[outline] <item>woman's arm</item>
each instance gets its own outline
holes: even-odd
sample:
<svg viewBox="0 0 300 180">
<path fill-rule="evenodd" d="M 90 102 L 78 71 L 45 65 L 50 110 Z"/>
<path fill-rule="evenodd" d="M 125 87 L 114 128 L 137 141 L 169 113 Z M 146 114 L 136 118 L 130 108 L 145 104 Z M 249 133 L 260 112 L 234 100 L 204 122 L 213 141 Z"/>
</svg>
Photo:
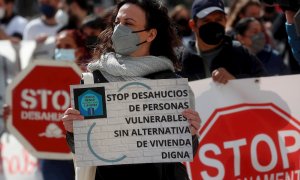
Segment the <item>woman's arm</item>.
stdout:
<svg viewBox="0 0 300 180">
<path fill-rule="evenodd" d="M 300 37 L 297 35 L 296 30 L 295 24 L 294 21 L 294 15 L 297 13 L 293 11 L 286 10 L 285 12 L 286 18 L 286 29 L 288 36 L 288 41 L 291 47 L 291 48 L 293 55 L 299 64 L 300 64 Z"/>
</svg>

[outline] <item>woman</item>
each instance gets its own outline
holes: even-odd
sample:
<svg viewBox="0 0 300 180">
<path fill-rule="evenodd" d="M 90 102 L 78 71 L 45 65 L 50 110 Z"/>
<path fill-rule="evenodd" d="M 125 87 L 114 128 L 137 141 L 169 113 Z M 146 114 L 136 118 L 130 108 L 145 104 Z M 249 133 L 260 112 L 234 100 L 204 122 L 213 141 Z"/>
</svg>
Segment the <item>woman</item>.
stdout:
<svg viewBox="0 0 300 180">
<path fill-rule="evenodd" d="M 259 19 L 262 17 L 263 13 L 263 8 L 261 3 L 257 0 L 236 0 L 232 5 L 230 8 L 228 15 L 227 26 L 227 31 L 231 31 L 236 25 L 236 24 L 240 19 L 248 17 L 253 17 Z"/>
<path fill-rule="evenodd" d="M 55 60 L 62 60 L 73 61 L 80 67 L 82 71 L 86 72 L 86 65 L 90 62 L 92 58 L 89 52 L 89 50 L 85 44 L 85 40 L 82 34 L 77 30 L 64 30 L 60 32 L 59 32 L 56 37 L 56 43 L 55 54 L 54 56 Z"/>
<path fill-rule="evenodd" d="M 88 70 L 92 71 L 102 82 L 124 81 L 146 79 L 159 79 L 176 78 L 174 65 L 178 64 L 173 48 L 178 42 L 167 13 L 167 9 L 155 0 L 125 0 L 118 4 L 112 18 L 113 22 L 100 36 L 101 43 L 97 51 L 102 55 L 100 59 L 88 65 Z M 185 167 L 180 163 L 153 163 L 149 164 L 119 165 L 97 167 L 96 179 L 128 179 L 132 180 L 136 179 L 171 180 L 188 179 L 187 173 Z M 73 120 L 82 120 L 85 118 L 80 115 L 78 111 L 70 107 L 65 113 L 62 119 L 66 130 L 68 131 L 67 136 L 67 140 L 71 147 L 75 146 L 72 142 Z M 197 145 L 197 141 L 196 134 L 200 126 L 200 119 L 198 113 L 190 109 L 183 111 L 183 115 L 188 119 L 193 137 L 193 141 Z"/>
<path fill-rule="evenodd" d="M 269 75 L 280 75 L 285 74 L 287 73 L 287 69 L 284 63 L 283 59 L 276 50 L 275 50 L 267 43 L 265 34 L 261 22 L 254 18 L 242 18 L 237 24 L 235 28 L 236 35 L 235 38 L 242 44 L 252 53 L 258 57 L 258 58 L 263 64 L 267 71 Z"/>
</svg>

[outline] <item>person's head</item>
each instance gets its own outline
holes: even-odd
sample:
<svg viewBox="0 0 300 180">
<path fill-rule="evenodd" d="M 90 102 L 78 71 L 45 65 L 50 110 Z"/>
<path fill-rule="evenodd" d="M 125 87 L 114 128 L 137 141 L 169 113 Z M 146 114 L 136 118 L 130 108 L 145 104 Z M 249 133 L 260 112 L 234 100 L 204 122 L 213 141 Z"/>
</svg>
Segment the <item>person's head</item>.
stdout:
<svg viewBox="0 0 300 180">
<path fill-rule="evenodd" d="M 263 13 L 263 8 L 261 4 L 258 0 L 236 0 L 236 2 L 234 8 L 230 9 L 227 27 L 231 27 L 234 28 L 236 24 L 240 19 L 248 17 L 253 17 L 259 19 L 262 17 Z"/>
<path fill-rule="evenodd" d="M 56 22 L 61 25 L 65 26 L 67 24 L 69 20 L 69 16 L 67 12 L 68 12 L 68 7 L 69 9 L 68 5 L 67 5 L 65 0 L 60 0 L 58 7 L 58 10 L 55 16 Z"/>
<path fill-rule="evenodd" d="M 235 29 L 236 35 L 236 39 L 239 41 L 248 49 L 253 53 L 255 54 L 261 51 L 264 47 L 266 43 L 265 35 L 263 31 L 263 27 L 261 23 L 261 22 L 254 18 L 243 18 L 237 23 Z"/>
<path fill-rule="evenodd" d="M 70 19 L 73 19 L 75 21 L 80 21 L 76 23 L 78 23 L 80 24 L 83 19 L 89 14 L 90 8 L 89 2 L 86 0 L 66 0 L 67 5 L 69 6 L 68 13 L 70 17 Z"/>
<path fill-rule="evenodd" d="M 89 52 L 84 43 L 85 43 L 83 38 L 80 32 L 76 30 L 63 30 L 57 34 L 56 39 L 55 60 L 60 60 L 73 61 L 80 66 L 82 70 L 85 70 L 86 64 L 90 61 L 91 57 Z"/>
<path fill-rule="evenodd" d="M 173 49 L 174 46 L 179 44 L 178 36 L 177 36 L 168 14 L 166 7 L 156 0 L 126 0 L 120 2 L 116 7 L 112 17 L 112 21 L 106 30 L 101 33 L 100 38 L 101 44 L 99 44 L 99 53 L 102 54 L 112 51 L 125 56 L 134 56 L 136 57 L 149 55 L 158 56 L 164 56 L 171 59 L 175 64 L 177 59 Z"/>
<path fill-rule="evenodd" d="M 192 34 L 191 30 L 189 26 L 190 13 L 189 9 L 185 6 L 181 4 L 180 4 L 176 6 L 175 6 L 173 10 L 171 11 L 170 16 L 172 20 L 176 23 L 178 34 L 181 36 L 188 36 Z"/>
<path fill-rule="evenodd" d="M 192 6 L 192 18 L 189 23 L 191 28 L 195 35 L 198 47 L 202 51 L 207 51 L 215 48 L 219 46 L 222 42 L 224 38 L 225 32 L 226 17 L 224 9 L 224 4 L 222 0 L 195 0 Z"/>
<path fill-rule="evenodd" d="M 7 18 L 11 16 L 12 16 L 14 7 L 14 0 L 0 0 L 0 19 L 2 19 L 6 17 Z"/>
<path fill-rule="evenodd" d="M 106 21 L 101 17 L 92 16 L 88 16 L 83 22 L 80 28 L 80 30 L 85 40 L 86 44 L 87 47 L 92 50 L 95 48 L 98 42 L 98 37 L 103 30 L 105 30 L 105 29 L 107 25 Z"/>
<path fill-rule="evenodd" d="M 83 22 L 80 28 L 80 29 L 84 36 L 88 37 L 89 36 L 99 36 L 100 33 L 106 28 L 107 24 L 105 20 L 101 17 L 93 16 L 88 16 Z"/>
<path fill-rule="evenodd" d="M 53 18 L 54 18 L 57 11 L 59 7 L 60 0 L 39 0 L 39 5 L 40 11 L 44 17 L 48 19 Z"/>
<path fill-rule="evenodd" d="M 249 1 L 241 8 L 239 13 L 238 14 L 239 18 L 252 17 L 259 19 L 261 16 L 262 18 L 262 6 L 260 2 L 256 0 L 251 0 Z"/>
</svg>

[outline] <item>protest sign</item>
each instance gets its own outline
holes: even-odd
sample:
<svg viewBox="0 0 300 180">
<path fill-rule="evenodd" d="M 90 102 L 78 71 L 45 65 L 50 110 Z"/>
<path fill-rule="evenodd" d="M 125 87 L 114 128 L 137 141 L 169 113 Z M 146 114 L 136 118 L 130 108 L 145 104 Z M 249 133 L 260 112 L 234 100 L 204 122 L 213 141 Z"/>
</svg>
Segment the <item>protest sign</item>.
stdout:
<svg viewBox="0 0 300 180">
<path fill-rule="evenodd" d="M 239 80 L 234 80 L 225 85 L 216 83 L 209 79 L 189 83 L 195 94 L 196 104 L 196 109 L 199 113 L 204 123 L 199 132 L 199 147 L 193 162 L 187 164 L 192 180 L 207 179 L 238 179 L 242 180 L 259 179 L 300 179 L 300 114 L 299 110 L 300 94 L 300 85 L 294 82 L 300 82 L 300 75 L 296 76 L 286 76 L 276 77 L 254 78 Z"/>
<path fill-rule="evenodd" d="M 1 139 L 0 149 L 1 155 L 1 170 L 3 174 L 3 179 L 0 178 L 2 180 L 21 180 L 19 179 L 26 180 L 43 180 L 42 174 L 40 168 L 39 163 L 37 158 L 31 155 L 13 135 L 6 132 L 2 134 Z"/>
<path fill-rule="evenodd" d="M 77 109 L 85 116 L 85 120 L 81 121 L 74 121 L 75 157 L 77 166 L 93 166 L 142 163 L 169 162 L 191 161 L 193 159 L 191 134 L 189 129 L 187 119 L 180 114 L 183 110 L 189 108 L 189 88 L 187 85 L 187 79 L 174 79 L 170 80 L 147 80 L 135 82 L 120 82 L 71 86 L 71 93 L 73 106 Z"/>
<path fill-rule="evenodd" d="M 48 159 L 70 159 L 72 158 L 70 150 L 66 143 L 65 136 L 65 131 L 61 119 L 63 112 L 69 107 L 71 101 L 69 91 L 69 84 L 77 84 L 80 80 L 80 69 L 74 62 L 59 62 L 38 60 L 31 64 L 17 76 L 7 89 L 7 102 L 11 108 L 12 112 L 8 120 L 8 129 L 24 146 L 31 154 L 39 158 Z"/>
</svg>

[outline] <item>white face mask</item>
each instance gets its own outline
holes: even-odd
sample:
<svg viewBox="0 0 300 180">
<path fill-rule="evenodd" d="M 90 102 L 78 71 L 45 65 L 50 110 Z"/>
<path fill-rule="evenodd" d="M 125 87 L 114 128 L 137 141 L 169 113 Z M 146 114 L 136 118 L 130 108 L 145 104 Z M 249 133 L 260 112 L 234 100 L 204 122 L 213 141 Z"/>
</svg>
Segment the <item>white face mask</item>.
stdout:
<svg viewBox="0 0 300 180">
<path fill-rule="evenodd" d="M 68 13 L 67 13 L 61 9 L 60 9 L 56 12 L 55 17 L 55 19 L 58 24 L 65 25 L 68 23 L 69 17 Z"/>
<path fill-rule="evenodd" d="M 76 57 L 75 56 L 75 49 L 55 49 L 55 60 L 59 60 L 57 61 L 61 60 L 70 61 L 75 61 Z"/>
<path fill-rule="evenodd" d="M 2 7 L 0 7 L 0 19 L 3 19 L 5 15 L 5 9 Z"/>
</svg>

